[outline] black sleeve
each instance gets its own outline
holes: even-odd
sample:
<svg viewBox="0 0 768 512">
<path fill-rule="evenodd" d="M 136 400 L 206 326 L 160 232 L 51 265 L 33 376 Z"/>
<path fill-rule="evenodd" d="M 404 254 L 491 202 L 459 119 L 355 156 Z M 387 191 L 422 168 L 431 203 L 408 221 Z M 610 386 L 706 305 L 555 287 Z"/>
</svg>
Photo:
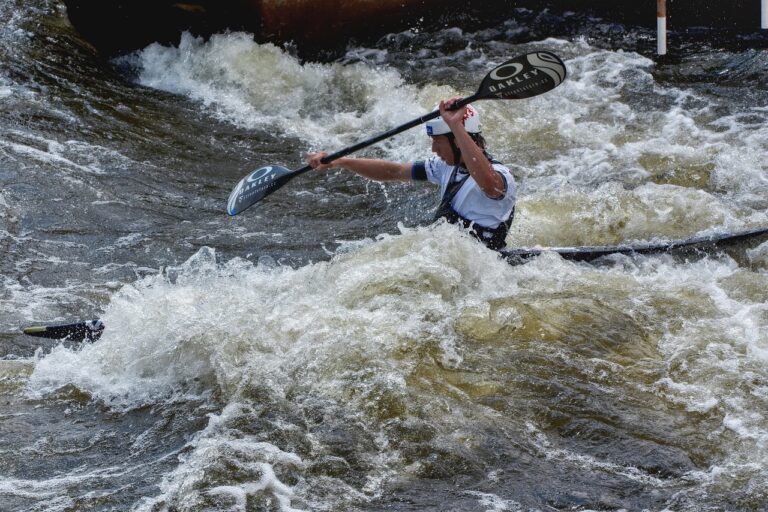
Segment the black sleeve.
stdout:
<svg viewBox="0 0 768 512">
<path fill-rule="evenodd" d="M 412 175 L 412 179 L 416 181 L 426 181 L 427 179 L 425 163 L 424 161 L 415 161 L 412 165 L 411 173 Z"/>
</svg>

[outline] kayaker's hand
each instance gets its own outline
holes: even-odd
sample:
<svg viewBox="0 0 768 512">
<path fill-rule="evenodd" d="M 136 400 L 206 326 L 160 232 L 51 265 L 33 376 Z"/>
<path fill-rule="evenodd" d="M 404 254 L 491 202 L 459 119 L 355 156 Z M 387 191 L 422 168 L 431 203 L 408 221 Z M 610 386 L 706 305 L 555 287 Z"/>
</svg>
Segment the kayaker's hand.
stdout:
<svg viewBox="0 0 768 512">
<path fill-rule="evenodd" d="M 329 153 L 321 151 L 322 152 L 311 153 L 308 155 L 307 160 L 308 165 L 314 169 L 320 171 L 329 169 L 334 167 L 333 163 L 324 164 L 320 161 Z"/>
<path fill-rule="evenodd" d="M 466 114 L 467 107 L 465 106 L 456 110 L 447 110 L 462 98 L 458 97 L 454 97 L 440 102 L 439 108 L 441 116 L 446 123 L 450 127 L 452 131 L 459 126 L 463 127 L 464 123 L 464 118 Z"/>
</svg>

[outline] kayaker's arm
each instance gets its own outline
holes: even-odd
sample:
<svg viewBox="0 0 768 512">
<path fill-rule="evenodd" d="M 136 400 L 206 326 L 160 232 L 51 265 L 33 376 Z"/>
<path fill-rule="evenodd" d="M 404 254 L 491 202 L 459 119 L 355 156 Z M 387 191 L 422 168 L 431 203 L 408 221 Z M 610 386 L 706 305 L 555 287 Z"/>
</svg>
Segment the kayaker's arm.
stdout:
<svg viewBox="0 0 768 512">
<path fill-rule="evenodd" d="M 328 154 L 324 152 L 314 153 L 309 155 L 308 160 L 308 164 L 316 170 L 325 170 L 333 168 L 343 168 L 370 179 L 378 181 L 411 181 L 411 163 L 400 163 L 377 159 L 353 158 L 342 157 L 328 164 L 323 164 L 319 161 Z"/>
<path fill-rule="evenodd" d="M 488 197 L 495 198 L 503 197 L 505 191 L 505 185 L 504 178 L 497 172 L 493 168 L 483 151 L 472 139 L 464 127 L 463 117 L 467 107 L 452 111 L 446 109 L 460 98 L 454 98 L 447 101 L 440 101 L 440 110 L 442 118 L 450 128 L 455 138 L 455 143 L 461 151 L 463 163 L 478 185 Z"/>
</svg>

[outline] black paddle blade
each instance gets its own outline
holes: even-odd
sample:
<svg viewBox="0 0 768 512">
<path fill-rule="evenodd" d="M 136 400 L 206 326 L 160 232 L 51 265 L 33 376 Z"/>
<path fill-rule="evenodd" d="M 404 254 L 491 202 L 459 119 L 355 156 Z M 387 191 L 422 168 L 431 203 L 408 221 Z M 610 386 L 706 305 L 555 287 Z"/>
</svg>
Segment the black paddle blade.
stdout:
<svg viewBox="0 0 768 512">
<path fill-rule="evenodd" d="M 32 326 L 23 329 L 23 333 L 32 336 L 53 339 L 62 339 L 72 341 L 86 341 L 93 342 L 99 339 L 102 334 L 105 327 L 103 323 L 97 319 L 71 324 L 48 326 Z"/>
<path fill-rule="evenodd" d="M 546 51 L 539 51 L 526 54 L 507 61 L 494 69 L 486 76 L 475 95 L 475 99 L 521 99 L 528 98 L 545 93 L 561 84 L 566 78 L 566 69 L 562 60 L 553 53 Z"/>
<path fill-rule="evenodd" d="M 227 211 L 230 216 L 236 215 L 256 203 L 282 186 L 288 181 L 297 175 L 299 171 L 292 171 L 284 167 L 274 165 L 270 165 L 256 169 L 243 178 L 230 193 L 227 205 Z"/>
</svg>

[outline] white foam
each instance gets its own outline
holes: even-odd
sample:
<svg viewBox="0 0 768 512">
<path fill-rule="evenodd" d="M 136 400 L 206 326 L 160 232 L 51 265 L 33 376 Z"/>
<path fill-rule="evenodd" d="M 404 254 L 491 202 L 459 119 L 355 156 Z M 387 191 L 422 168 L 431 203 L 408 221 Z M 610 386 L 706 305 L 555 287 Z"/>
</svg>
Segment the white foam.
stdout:
<svg viewBox="0 0 768 512">
<path fill-rule="evenodd" d="M 275 472 L 275 468 L 280 466 L 283 470 L 303 467 L 303 462 L 297 455 L 284 452 L 272 444 L 247 438 L 234 439 L 229 436 L 227 422 L 234 417 L 238 418 L 248 414 L 249 406 L 233 402 L 223 410 L 221 415 L 213 416 L 206 429 L 199 433 L 189 446 L 194 450 L 184 457 L 184 463 L 166 477 L 161 485 L 161 494 L 154 498 L 143 500 L 135 510 L 156 510 L 158 506 L 177 503 L 193 507 L 208 495 L 230 503 L 239 510 L 245 510 L 248 495 L 267 493 L 275 498 L 281 512 L 298 512 L 303 509 L 294 508 L 291 504 L 294 494 L 293 488 L 280 481 Z M 217 471 L 217 465 L 222 461 L 229 467 L 238 466 L 239 481 L 224 485 L 207 486 L 206 471 Z"/>
<path fill-rule="evenodd" d="M 86 346 L 75 352 L 59 347 L 37 364 L 32 387 L 44 393 L 67 383 L 74 383 L 112 403 L 139 404 L 158 393 L 161 397 L 180 384 L 214 371 L 224 387 L 239 380 L 240 370 L 231 356 L 256 350 L 267 362 L 275 358 L 280 361 L 294 351 L 314 350 L 312 346 L 337 345 L 349 333 L 359 329 L 380 331 L 369 342 L 379 338 L 383 348 L 389 344 L 386 333 L 402 336 L 411 330 L 427 327 L 410 311 L 413 307 L 433 309 L 463 288 L 461 274 L 476 272 L 468 262 L 458 262 L 460 270 L 451 268 L 457 257 L 440 256 L 435 260 L 435 240 L 419 243 L 420 233 L 415 231 L 338 257 L 333 263 L 320 263 L 294 270 L 282 267 L 253 267 L 250 263 L 234 260 L 218 268 L 212 250 L 203 250 L 178 270 L 170 269 L 175 285 L 161 276 L 149 277 L 122 289 L 114 298 L 103 318 L 110 327 L 99 343 Z M 484 252 L 469 239 L 459 238 L 461 245 L 445 252 Z M 355 304 L 367 304 L 372 301 L 386 307 L 380 311 L 356 308 Z M 488 254 L 492 266 L 507 265 Z M 453 246 L 457 241 L 449 239 L 438 243 Z M 397 297 L 407 298 L 404 302 L 386 299 Z"/>
<path fill-rule="evenodd" d="M 548 40 L 539 44 L 544 48 L 556 45 L 563 53 L 576 55 L 566 60 L 569 78 L 553 92 L 522 101 L 479 102 L 485 135 L 495 156 L 511 165 L 521 182 L 519 217 L 524 218 L 532 200 L 555 209 L 543 208 L 544 222 L 571 222 L 587 229 L 578 238 L 586 244 L 600 243 L 591 236 L 601 232 L 606 243 L 668 235 L 688 237 L 709 228 L 736 229 L 749 225 L 768 224 L 765 205 L 768 169 L 762 156 L 766 152 L 765 111 L 758 108 L 716 117 L 719 99 L 682 87 L 654 82 L 651 60 L 632 52 L 598 50 L 581 41 Z M 376 59 L 350 65 L 303 63 L 274 45 L 257 45 L 249 34 L 215 35 L 208 43 L 185 34 L 178 48 L 151 45 L 137 56 L 141 84 L 192 97 L 224 121 L 299 139 L 307 149 L 334 150 L 377 134 L 432 109 L 439 98 L 472 92 L 476 84 L 468 84 L 464 92 L 438 83 L 419 87 L 407 84 L 395 69 L 382 66 Z M 379 144 L 376 154 L 399 161 L 429 156 L 428 142 L 418 128 Z M 679 187 L 675 192 L 684 196 L 675 206 L 675 218 L 665 219 L 660 205 L 658 218 L 647 218 L 646 205 L 673 200 L 666 186 Z M 622 208 L 599 210 L 605 196 L 621 196 Z M 532 238 L 549 235 L 529 228 L 543 220 L 538 218 L 521 230 Z M 540 240 L 541 244 L 568 245 L 572 240 Z M 695 215 L 695 221 L 682 217 L 682 211 Z M 607 183 L 619 184 L 611 188 L 598 188 Z M 584 212 L 582 206 L 593 204 L 594 208 Z"/>
<path fill-rule="evenodd" d="M 328 401 L 373 430 L 379 452 L 373 456 L 365 486 L 343 491 L 361 499 L 376 496 L 391 475 L 406 471 L 380 431 L 382 419 L 402 414 L 420 395 L 410 379 L 423 359 L 447 371 L 461 368 L 466 357 L 490 341 L 481 333 L 519 329 L 524 317 L 512 306 L 492 313 L 491 300 L 569 294 L 594 298 L 657 323 L 646 337 L 659 358 L 647 357 L 659 378 L 646 386 L 664 406 L 720 419 L 716 431 L 705 433 L 725 447 L 720 467 L 740 469 L 755 481 L 765 476 L 766 440 L 764 401 L 768 326 L 760 270 L 743 269 L 726 257 L 681 264 L 667 257 L 615 259 L 615 264 L 595 267 L 569 263 L 552 254 L 513 268 L 449 225 L 347 243 L 331 260 L 294 269 L 275 265 L 265 253 L 257 266 L 241 260 L 217 262 L 214 250 L 204 249 L 180 267 L 140 280 L 117 291 L 103 317 L 108 328 L 101 340 L 75 350 L 59 346 L 37 361 L 28 384 L 31 395 L 40 397 L 71 384 L 117 410 L 164 402 L 179 395 L 217 392 L 227 407 L 190 443 L 188 455 L 164 481 L 161 496 L 144 503 L 146 510 L 164 502 L 182 506 L 209 493 L 238 505 L 254 493 L 269 492 L 283 510 L 313 505 L 307 491 L 320 480 L 305 472 L 307 462 L 295 454 L 227 427 L 252 406 L 249 393 L 257 384 L 277 400 L 296 395 Z M 719 227 L 733 228 L 765 222 L 765 135 L 759 122 L 736 114 L 717 119 L 717 99 L 654 81 L 649 60 L 636 54 L 595 50 L 582 42 L 557 44 L 577 56 L 568 60 L 570 77 L 557 91 L 530 100 L 481 106 L 492 147 L 522 177 L 520 206 L 510 241 L 529 244 L 570 245 L 685 237 Z M 316 149 L 338 148 L 421 114 L 455 90 L 439 84 L 420 88 L 405 83 L 395 69 L 303 63 L 272 45 L 258 45 L 246 34 L 215 35 L 208 43 L 185 35 L 179 49 L 153 45 L 140 53 L 141 83 L 191 97 L 226 122 L 295 138 Z M 439 407 L 424 408 L 424 422 L 450 433 L 464 424 L 481 425 L 495 414 L 475 405 L 469 393 L 448 385 L 430 387 L 430 401 L 447 400 L 439 393 L 450 393 L 451 415 Z M 533 439 L 547 457 L 564 457 L 569 466 L 617 474 L 653 488 L 674 485 L 643 470 L 556 447 L 540 431 Z M 28 143 L 7 143 L 1 148 L 40 162 L 63 165 L 79 175 L 99 172 L 98 165 L 71 157 L 84 147 Z M 416 130 L 383 145 L 378 153 L 398 159 L 424 155 L 427 140 Z M 239 463 L 250 479 L 236 485 L 207 482 L 204 471 L 228 456 Z M 720 484 L 733 477 L 713 467 L 712 471 L 686 474 L 683 479 Z M 477 495 L 486 507 L 514 510 L 515 504 L 491 495 Z M 276 477 L 282 468 L 306 479 L 294 487 Z M 608 350 L 601 365 L 619 371 Z M 120 247 L 136 244 L 138 234 L 118 240 Z M 764 247 L 750 253 L 754 261 L 765 261 Z M 480 326 L 457 332 L 460 319 Z M 636 95 L 654 96 L 655 102 L 636 101 Z M 7 288 L 25 297 L 16 282 Z"/>
<path fill-rule="evenodd" d="M 396 453 L 389 453 L 386 436 L 376 433 L 378 418 L 401 414 L 423 398 L 408 380 L 426 350 L 443 368 L 460 368 L 468 351 L 477 352 L 485 337 L 470 324 L 482 321 L 483 329 L 497 330 L 508 324 L 517 330 L 525 325 L 521 315 L 510 307 L 492 315 L 487 304 L 495 299 L 528 296 L 530 302 L 542 294 L 571 294 L 600 297 L 610 281 L 612 307 L 659 321 L 659 325 L 679 325 L 657 340 L 661 378 L 651 389 L 662 402 L 697 414 L 723 414 L 723 426 L 732 434 L 721 443 L 728 444 L 727 464 L 751 464 L 765 456 L 765 413 L 752 407 L 753 399 L 742 387 L 756 379 L 766 379 L 764 304 L 734 293 L 732 279 L 746 279 L 733 260 L 705 260 L 680 265 L 668 258 L 638 258 L 602 268 L 568 263 L 551 254 L 513 268 L 451 225 L 419 228 L 349 247 L 329 261 L 294 269 L 267 264 L 255 265 L 238 259 L 217 264 L 214 251 L 205 248 L 180 267 L 124 287 L 113 298 L 103 317 L 108 329 L 98 342 L 75 350 L 59 347 L 38 361 L 29 379 L 29 393 L 43 395 L 70 383 L 118 410 L 175 399 L 176 395 L 208 393 L 214 385 L 227 405 L 224 414 L 213 418 L 192 444 L 190 454 L 172 474 L 167 475 L 160 498 L 147 502 L 146 510 L 157 504 L 203 499 L 210 492 L 238 504 L 246 496 L 266 491 L 284 510 L 321 507 L 312 501 L 312 490 L 321 482 L 305 472 L 305 462 L 296 454 L 248 435 L 237 442 L 228 433 L 253 406 L 249 397 L 254 387 L 278 402 L 293 402 L 298 395 L 342 407 L 346 414 L 365 419 L 374 430 L 371 434 L 381 436 L 381 451 L 368 476 L 369 485 L 354 490 L 336 479 L 340 499 L 365 500 L 376 495 L 392 475 L 411 470 L 401 466 Z M 551 446 L 541 432 L 537 443 L 548 457 L 564 458 L 568 464 L 616 474 L 658 488 L 670 483 L 639 469 Z M 478 409 L 470 396 L 455 387 L 449 387 L 453 412 L 446 417 L 440 407 L 421 412 L 432 427 L 450 432 L 469 421 L 468 426 L 496 421 L 494 414 Z M 252 476 L 235 487 L 202 480 L 206 467 L 214 467 L 224 457 L 237 461 Z M 307 483 L 297 488 L 272 477 L 281 470 L 302 474 Z M 665 361 L 685 361 L 685 371 L 664 371 Z M 488 507 L 514 507 L 514 503 L 488 499 Z M 612 362 L 610 352 L 598 363 L 604 369 Z M 441 386 L 430 386 L 432 402 Z"/>
<path fill-rule="evenodd" d="M 518 503 L 513 500 L 506 500 L 492 493 L 484 493 L 476 491 L 465 491 L 464 494 L 471 495 L 477 497 L 480 505 L 486 507 L 486 512 L 523 512 L 524 508 Z"/>
<path fill-rule="evenodd" d="M 362 64 L 343 66 L 336 64 L 299 63 L 297 59 L 271 44 L 256 44 L 249 33 L 214 34 L 208 42 L 185 33 L 178 47 L 150 46 L 139 53 L 140 82 L 144 85 L 188 96 L 200 102 L 211 112 L 226 121 L 252 129 L 260 129 L 269 133 L 298 138 L 314 149 L 333 149 L 345 146 L 424 113 L 426 108 L 418 103 L 418 90 L 404 83 L 397 71 L 384 68 L 371 69 Z M 425 137 L 406 134 L 398 139 L 398 156 L 409 156 L 406 146 L 417 146 L 420 152 L 426 147 Z M 387 140 L 379 147 L 388 148 L 394 143 Z"/>
<path fill-rule="evenodd" d="M 768 136 L 765 111 L 755 108 L 718 118 L 712 113 L 721 109 L 720 99 L 673 85 L 655 83 L 651 71 L 652 61 L 633 53 L 596 50 L 579 41 L 565 44 L 566 50 L 579 55 L 566 61 L 570 77 L 555 91 L 523 102 L 496 102 L 492 111 L 485 117 L 486 134 L 497 157 L 513 164 L 514 173 L 522 177 L 519 214 L 526 215 L 528 197 L 536 192 L 554 211 L 547 212 L 550 218 L 561 212 L 553 222 L 592 223 L 596 217 L 606 219 L 613 224 L 624 223 L 623 216 L 642 222 L 644 212 L 634 210 L 632 204 L 624 204 L 620 211 L 595 210 L 582 217 L 570 209 L 592 203 L 597 196 L 606 195 L 609 202 L 619 188 L 597 190 L 603 184 L 616 181 L 624 191 L 618 194 L 629 199 L 638 192 L 635 187 L 646 185 L 644 191 L 653 190 L 648 200 L 662 202 L 669 198 L 657 196 L 665 187 L 649 188 L 652 182 L 679 186 L 678 192 L 684 194 L 681 207 L 702 220 L 672 219 L 666 224 L 674 229 L 694 225 L 700 230 L 717 225 L 727 228 L 743 226 L 748 216 L 753 225 L 768 225 L 765 207 L 768 166 L 764 157 Z M 637 238 L 646 238 L 669 231 L 661 219 L 644 227 L 645 235 L 637 231 Z M 608 233 L 603 224 L 597 223 L 594 232 Z M 693 204 L 685 204 L 697 194 L 704 196 Z M 611 242 L 619 242 L 622 238 L 614 237 Z M 589 244 L 590 237 L 581 241 Z"/>
<path fill-rule="evenodd" d="M 672 185 L 649 183 L 628 190 L 619 183 L 609 182 L 589 190 L 565 188 L 554 195 L 551 190 L 534 192 L 519 200 L 519 211 L 511 228 L 508 243 L 512 246 L 555 246 L 608 245 L 633 241 L 678 240 L 709 232 L 725 232 L 742 228 L 740 217 L 732 205 L 698 189 Z"/>
</svg>

